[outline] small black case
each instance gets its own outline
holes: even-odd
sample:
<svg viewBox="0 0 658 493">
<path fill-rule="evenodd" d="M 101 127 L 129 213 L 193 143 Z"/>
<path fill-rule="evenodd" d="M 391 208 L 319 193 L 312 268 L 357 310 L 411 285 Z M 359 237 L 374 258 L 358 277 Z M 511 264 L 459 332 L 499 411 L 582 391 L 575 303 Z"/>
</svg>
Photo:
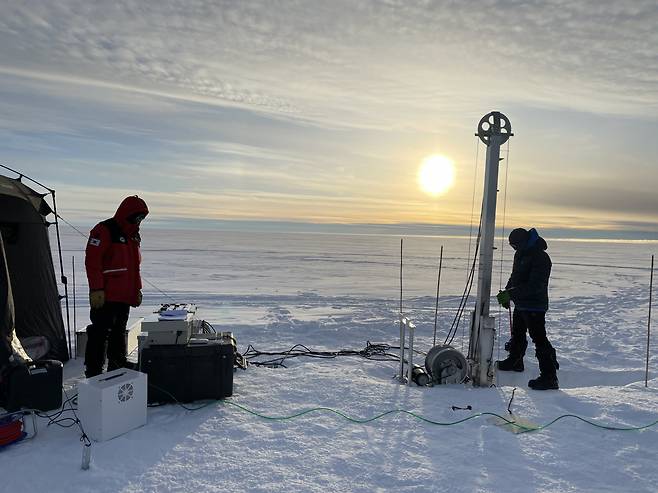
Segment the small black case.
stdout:
<svg viewBox="0 0 658 493">
<path fill-rule="evenodd" d="M 20 409 L 34 409 L 42 411 L 48 411 L 60 408 L 62 404 L 62 390 L 63 366 L 61 362 L 56 360 L 44 360 L 25 364 L 18 364 L 11 367 L 3 377 L 4 389 L 3 407 L 11 413 Z"/>
</svg>

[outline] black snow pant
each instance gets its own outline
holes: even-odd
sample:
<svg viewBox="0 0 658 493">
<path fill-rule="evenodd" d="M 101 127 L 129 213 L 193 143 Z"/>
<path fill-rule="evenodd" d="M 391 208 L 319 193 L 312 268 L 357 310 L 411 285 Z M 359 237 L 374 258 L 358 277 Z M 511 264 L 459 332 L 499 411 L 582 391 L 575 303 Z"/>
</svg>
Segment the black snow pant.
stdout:
<svg viewBox="0 0 658 493">
<path fill-rule="evenodd" d="M 88 378 L 102 373 L 105 360 L 107 346 L 108 371 L 123 367 L 126 362 L 126 345 L 125 332 L 127 324 L 130 306 L 124 303 L 114 302 L 106 302 L 100 309 L 91 308 L 90 317 L 92 324 L 87 327 L 87 341 L 85 353 L 85 363 L 86 369 L 85 374 Z"/>
<path fill-rule="evenodd" d="M 545 326 L 545 312 L 519 310 L 515 308 L 513 313 L 512 334 L 510 345 L 509 357 L 513 359 L 521 359 L 524 357 L 528 344 L 526 336 L 526 332 L 528 332 L 535 346 L 535 353 L 538 360 L 540 373 L 547 376 L 555 376 L 557 368 L 556 354 L 554 349 L 547 337 Z"/>
</svg>

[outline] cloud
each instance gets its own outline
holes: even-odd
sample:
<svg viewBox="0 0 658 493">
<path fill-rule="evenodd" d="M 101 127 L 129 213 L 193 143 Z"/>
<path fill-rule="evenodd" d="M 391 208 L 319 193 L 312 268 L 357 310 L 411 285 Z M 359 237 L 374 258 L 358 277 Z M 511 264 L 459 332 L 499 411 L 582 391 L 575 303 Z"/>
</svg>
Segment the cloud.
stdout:
<svg viewBox="0 0 658 493">
<path fill-rule="evenodd" d="M 470 180 L 473 130 L 482 113 L 499 106 L 509 111 L 518 136 L 513 144 L 523 168 L 512 178 L 510 219 L 544 224 L 616 227 L 610 221 L 627 224 L 636 216 L 647 223 L 658 215 L 649 185 L 657 179 L 655 169 L 641 171 L 641 163 L 654 157 L 650 144 L 635 145 L 638 126 L 650 140 L 658 123 L 658 12 L 654 2 L 482 1 L 257 1 L 127 0 L 104 2 L 38 0 L 5 4 L 0 22 L 0 137 L 5 145 L 4 160 L 59 186 L 78 217 L 96 216 L 130 190 L 152 194 L 158 209 L 172 216 L 289 218 L 318 221 L 468 222 L 472 187 Z M 458 161 L 458 185 L 445 200 L 433 201 L 417 193 L 414 168 L 425 154 L 445 152 Z M 612 172 L 614 161 L 623 161 L 623 174 Z M 104 189 L 113 199 L 98 198 Z M 591 180 L 597 175 L 608 175 L 608 180 Z M 634 151 L 633 159 L 619 156 Z"/>
<path fill-rule="evenodd" d="M 0 23 L 0 65 L 6 70 L 36 71 L 59 76 L 65 75 L 90 84 L 109 84 L 139 91 L 149 91 L 195 101 L 200 100 L 247 106 L 262 111 L 336 126 L 415 128 L 431 125 L 442 119 L 498 102 L 517 101 L 549 107 L 575 108 L 585 111 L 658 117 L 658 60 L 654 54 L 658 41 L 658 12 L 653 1 L 621 2 L 580 1 L 528 2 L 489 1 L 475 2 L 439 2 L 417 1 L 393 2 L 212 2 L 180 0 L 103 2 L 65 1 L 9 4 Z"/>
</svg>

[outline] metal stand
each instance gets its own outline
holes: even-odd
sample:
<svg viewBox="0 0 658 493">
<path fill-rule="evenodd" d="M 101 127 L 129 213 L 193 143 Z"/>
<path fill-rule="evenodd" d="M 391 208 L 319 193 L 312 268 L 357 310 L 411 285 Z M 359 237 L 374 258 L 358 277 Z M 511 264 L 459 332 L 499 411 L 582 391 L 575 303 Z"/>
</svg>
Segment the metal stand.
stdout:
<svg viewBox="0 0 658 493">
<path fill-rule="evenodd" d="M 489 386 L 493 381 L 493 352 L 495 333 L 495 318 L 490 316 L 490 303 L 493 260 L 498 174 L 500 155 L 500 146 L 505 143 L 512 134 L 511 125 L 506 116 L 499 112 L 494 111 L 484 116 L 479 123 L 477 136 L 487 147 L 485 179 L 485 184 L 481 215 L 481 233 L 479 251 L 478 287 L 476 307 L 472 319 L 468 356 L 470 367 L 469 376 L 475 386 Z"/>
<path fill-rule="evenodd" d="M 413 378 L 413 357 L 414 333 L 416 326 L 407 318 L 400 314 L 400 365 L 398 377 L 399 381 L 404 384 L 411 385 Z M 405 347 L 406 331 L 409 330 L 409 354 L 407 364 L 407 370 L 405 374 Z"/>
<path fill-rule="evenodd" d="M 409 353 L 407 369 L 407 385 L 411 386 L 413 382 L 413 372 L 414 364 L 413 366 L 414 346 L 414 339 L 415 325 L 409 321 L 408 322 L 407 326 L 409 330 Z"/>
</svg>

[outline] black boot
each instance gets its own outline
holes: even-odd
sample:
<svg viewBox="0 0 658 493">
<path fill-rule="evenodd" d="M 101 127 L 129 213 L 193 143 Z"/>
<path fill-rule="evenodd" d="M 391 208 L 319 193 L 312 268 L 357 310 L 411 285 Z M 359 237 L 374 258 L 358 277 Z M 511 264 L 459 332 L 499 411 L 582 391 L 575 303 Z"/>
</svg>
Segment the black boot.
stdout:
<svg viewBox="0 0 658 493">
<path fill-rule="evenodd" d="M 527 383 L 529 387 L 535 390 L 547 390 L 558 389 L 559 387 L 558 379 L 556 375 L 552 375 L 540 374 L 539 378 L 532 379 Z"/>
<path fill-rule="evenodd" d="M 552 357 L 554 365 L 556 370 L 559 370 L 560 366 L 556 356 L 556 352 L 554 348 L 551 346 L 552 353 Z"/>
<path fill-rule="evenodd" d="M 497 366 L 498 370 L 503 371 L 508 371 L 523 372 L 524 370 L 523 357 L 514 357 L 510 355 L 505 360 L 497 361 Z"/>
<path fill-rule="evenodd" d="M 540 377 L 531 380 L 527 383 L 529 387 L 536 390 L 540 390 L 559 389 L 558 382 L 556 373 L 557 367 L 554 349 L 547 340 L 545 344 L 536 348 L 536 356 L 538 360 L 540 372 Z"/>
</svg>

